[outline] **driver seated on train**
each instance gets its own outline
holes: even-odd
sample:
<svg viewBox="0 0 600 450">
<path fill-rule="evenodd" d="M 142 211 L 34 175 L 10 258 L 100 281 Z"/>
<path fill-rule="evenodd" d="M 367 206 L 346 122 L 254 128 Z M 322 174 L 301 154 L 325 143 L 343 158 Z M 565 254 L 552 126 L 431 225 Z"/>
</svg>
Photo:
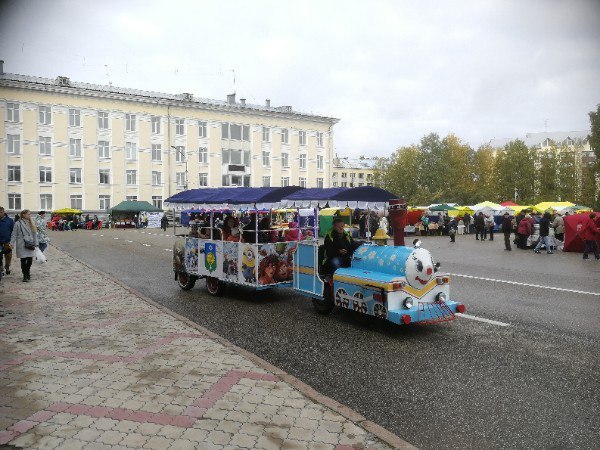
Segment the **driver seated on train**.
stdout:
<svg viewBox="0 0 600 450">
<path fill-rule="evenodd" d="M 349 232 L 344 230 L 344 221 L 340 218 L 333 219 L 332 227 L 325 236 L 324 247 L 323 273 L 332 273 L 337 269 L 341 267 L 350 267 L 352 255 L 355 250 L 360 244 L 355 242 Z"/>
<path fill-rule="evenodd" d="M 235 242 L 239 242 L 240 238 L 239 228 L 238 227 L 239 225 L 237 219 L 232 216 L 227 216 L 224 222 L 222 229 L 222 234 L 223 240 L 228 241 Z"/>
</svg>

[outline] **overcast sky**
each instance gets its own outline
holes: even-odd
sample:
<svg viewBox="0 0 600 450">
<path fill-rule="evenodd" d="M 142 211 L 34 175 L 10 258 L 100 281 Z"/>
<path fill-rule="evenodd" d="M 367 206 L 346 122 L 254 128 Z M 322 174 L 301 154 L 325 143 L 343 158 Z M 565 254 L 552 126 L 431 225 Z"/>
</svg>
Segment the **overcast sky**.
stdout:
<svg viewBox="0 0 600 450">
<path fill-rule="evenodd" d="M 263 104 L 267 97 L 273 106 L 292 105 L 295 110 L 340 118 L 334 129 L 334 146 L 338 156 L 387 156 L 400 146 L 411 145 L 430 132 L 454 133 L 475 148 L 493 138 L 524 137 L 526 132 L 589 130 L 589 114 L 600 102 L 600 0 L 435 1 L 281 0 L 160 1 L 154 0 L 5 0 L 0 2 L 0 54 L 6 72 L 46 77 L 69 76 L 71 80 L 172 93 L 192 92 L 195 96 L 223 100 L 232 92 L 249 103 Z"/>
</svg>

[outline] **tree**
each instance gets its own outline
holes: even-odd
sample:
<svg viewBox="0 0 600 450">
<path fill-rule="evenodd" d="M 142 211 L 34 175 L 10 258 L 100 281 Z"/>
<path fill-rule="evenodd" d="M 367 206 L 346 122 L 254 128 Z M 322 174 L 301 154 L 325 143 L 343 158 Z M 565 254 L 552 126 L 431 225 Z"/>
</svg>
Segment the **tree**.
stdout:
<svg viewBox="0 0 600 450">
<path fill-rule="evenodd" d="M 444 163 L 444 146 L 438 134 L 434 133 L 430 134 L 422 138 L 419 147 L 422 155 L 422 159 L 419 183 L 424 193 L 429 191 L 429 203 L 445 201 L 444 196 L 444 189 L 446 186 L 442 176 L 446 167 Z"/>
<path fill-rule="evenodd" d="M 566 201 L 564 200 L 578 202 L 579 195 L 579 189 L 580 183 L 578 174 L 577 153 L 580 153 L 581 144 L 574 149 L 564 148 L 558 153 L 557 158 L 558 171 L 557 180 L 557 191 L 561 200 Z"/>
<path fill-rule="evenodd" d="M 504 150 L 498 153 L 496 164 L 496 169 L 497 191 L 501 198 L 512 198 L 517 192 L 518 200 L 521 204 L 533 203 L 535 199 L 535 150 L 527 147 L 522 140 L 511 141 L 511 142 L 505 146 Z"/>
<path fill-rule="evenodd" d="M 474 204 L 491 199 L 495 199 L 497 190 L 495 171 L 497 161 L 496 160 L 493 149 L 488 145 L 482 145 L 473 155 L 472 184 L 472 191 L 469 197 L 465 201 L 466 204 Z"/>
<path fill-rule="evenodd" d="M 384 169 L 379 171 L 377 178 L 378 185 L 385 189 L 404 197 L 408 201 L 415 203 L 421 200 L 420 196 L 419 175 L 421 164 L 421 155 L 419 149 L 415 146 L 399 148 L 392 156 L 390 161 Z"/>
<path fill-rule="evenodd" d="M 585 176 L 584 178 L 588 183 L 586 186 L 589 190 L 588 196 L 590 200 L 590 206 L 594 207 L 595 210 L 600 210 L 600 158 L 600 103 L 596 110 L 589 113 L 591 129 L 591 131 L 588 137 L 588 142 L 596 157 L 595 164 L 590 169 L 589 175 L 586 170 L 587 179 Z"/>
<path fill-rule="evenodd" d="M 450 134 L 442 140 L 443 152 L 443 162 L 444 168 L 442 173 L 444 183 L 442 187 L 443 197 L 444 202 L 452 201 L 464 204 L 472 198 L 474 189 L 472 164 L 473 160 L 473 149 L 468 145 L 462 143 L 460 139 L 453 134 Z"/>
<path fill-rule="evenodd" d="M 536 183 L 535 190 L 536 196 L 535 194 L 536 201 L 554 201 L 561 197 L 558 187 L 558 152 L 556 147 L 552 146 L 550 149 L 538 152 L 537 155 L 537 169 L 535 179 Z"/>
</svg>

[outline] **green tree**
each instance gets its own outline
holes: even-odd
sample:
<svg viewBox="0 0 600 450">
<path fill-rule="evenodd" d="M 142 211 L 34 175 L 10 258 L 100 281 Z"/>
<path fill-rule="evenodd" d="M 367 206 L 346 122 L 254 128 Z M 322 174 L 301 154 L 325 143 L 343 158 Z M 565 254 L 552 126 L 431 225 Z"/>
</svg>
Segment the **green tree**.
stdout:
<svg viewBox="0 0 600 450">
<path fill-rule="evenodd" d="M 472 166 L 472 190 L 469 197 L 465 198 L 465 204 L 473 204 L 492 199 L 496 200 L 496 194 L 497 189 L 495 173 L 496 161 L 494 154 L 494 150 L 488 145 L 482 145 L 477 151 L 473 153 Z"/>
<path fill-rule="evenodd" d="M 421 162 L 419 184 L 422 194 L 429 193 L 429 203 L 445 201 L 444 194 L 445 183 L 443 176 L 446 166 L 444 162 L 445 151 L 443 143 L 438 134 L 434 133 L 428 135 L 423 137 L 420 142 L 419 147 L 421 154 Z"/>
<path fill-rule="evenodd" d="M 444 138 L 442 142 L 444 154 L 443 155 L 443 164 L 445 167 L 442 173 L 444 183 L 440 188 L 442 191 L 442 198 L 444 202 L 456 202 L 464 205 L 473 195 L 474 186 L 473 179 L 473 149 L 467 144 L 462 143 L 460 139 L 453 134 L 451 134 Z"/>
<path fill-rule="evenodd" d="M 537 153 L 537 167 L 535 179 L 536 183 L 535 190 L 536 194 L 535 198 L 537 202 L 546 201 L 554 201 L 561 197 L 558 187 L 558 152 L 556 147 L 552 146 L 550 149 L 538 152 Z"/>
<path fill-rule="evenodd" d="M 578 169 L 576 154 L 578 150 L 574 150 L 567 148 L 563 148 L 558 152 L 557 159 L 558 170 L 557 181 L 557 190 L 560 200 L 576 202 L 579 196 L 578 188 L 579 184 Z"/>
<path fill-rule="evenodd" d="M 420 200 L 419 195 L 420 190 L 419 181 L 419 175 L 421 164 L 421 154 L 417 146 L 399 148 L 392 156 L 387 163 L 382 162 L 380 168 L 378 167 L 376 178 L 377 184 L 387 190 L 405 198 L 408 202 L 415 203 Z"/>
<path fill-rule="evenodd" d="M 511 141 L 511 142 L 505 146 L 504 150 L 498 153 L 496 164 L 496 177 L 497 183 L 496 190 L 501 198 L 513 198 L 516 190 L 517 196 L 517 201 L 522 204 L 533 203 L 535 199 L 535 150 L 527 147 L 522 140 Z"/>
<path fill-rule="evenodd" d="M 586 189 L 586 198 L 589 198 L 589 205 L 593 207 L 596 210 L 600 210 L 600 125 L 600 104 L 598 104 L 596 111 L 592 111 L 589 113 L 591 129 L 588 139 L 589 144 L 596 157 L 595 164 L 589 168 L 590 170 L 585 170 L 585 176 L 583 177 Z"/>
</svg>

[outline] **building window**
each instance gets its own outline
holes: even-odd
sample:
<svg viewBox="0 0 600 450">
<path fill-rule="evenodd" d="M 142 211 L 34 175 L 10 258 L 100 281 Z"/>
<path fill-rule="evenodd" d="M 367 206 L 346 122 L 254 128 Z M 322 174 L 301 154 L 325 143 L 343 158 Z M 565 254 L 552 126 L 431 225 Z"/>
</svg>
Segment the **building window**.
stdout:
<svg viewBox="0 0 600 450">
<path fill-rule="evenodd" d="M 19 122 L 19 104 L 17 103 L 7 103 L 7 121 L 12 122 Z"/>
<path fill-rule="evenodd" d="M 263 167 L 270 167 L 270 152 L 267 151 L 263 151 L 262 154 L 262 163 Z"/>
<path fill-rule="evenodd" d="M 338 187 L 338 183 L 337 182 L 333 182 L 332 185 L 332 187 Z"/>
<path fill-rule="evenodd" d="M 290 181 L 289 177 L 281 177 L 281 185 L 282 187 L 289 186 Z"/>
<path fill-rule="evenodd" d="M 51 210 L 53 209 L 52 202 L 52 194 L 40 194 L 40 208 L 43 210 Z"/>
<path fill-rule="evenodd" d="M 299 131 L 299 145 L 306 145 L 306 131 Z"/>
<path fill-rule="evenodd" d="M 81 210 L 83 209 L 82 196 L 83 195 L 70 195 L 70 206 L 72 209 L 76 209 Z"/>
<path fill-rule="evenodd" d="M 243 125 L 226 123 L 222 123 L 222 139 L 226 139 L 246 141 L 250 140 L 249 134 L 250 128 L 248 125 Z"/>
<path fill-rule="evenodd" d="M 98 154 L 100 159 L 110 158 L 109 149 L 109 142 L 107 141 L 98 141 Z"/>
<path fill-rule="evenodd" d="M 204 187 L 208 186 L 208 174 L 206 173 L 199 173 L 199 185 L 200 187 Z"/>
<path fill-rule="evenodd" d="M 362 183 L 358 183 L 359 188 L 360 187 L 364 186 L 364 183 L 360 182 Z"/>
<path fill-rule="evenodd" d="M 50 167 L 44 166 L 40 166 L 39 169 L 39 179 L 40 183 L 51 183 L 52 181 L 52 168 Z"/>
<path fill-rule="evenodd" d="M 222 186 L 229 186 L 236 187 L 240 186 L 249 187 L 250 185 L 250 175 L 243 175 L 245 176 L 237 175 L 222 175 Z"/>
<path fill-rule="evenodd" d="M 136 130 L 136 115 L 134 114 L 126 114 L 126 131 L 131 132 L 135 132 Z"/>
<path fill-rule="evenodd" d="M 109 195 L 99 195 L 99 209 L 102 210 L 106 210 L 110 208 L 111 204 L 111 196 Z"/>
<path fill-rule="evenodd" d="M 317 146 L 319 147 L 323 147 L 323 133 L 321 132 L 317 132 L 316 134 Z"/>
<path fill-rule="evenodd" d="M 332 174 L 332 178 L 335 179 L 337 178 L 337 172 L 333 172 Z"/>
<path fill-rule="evenodd" d="M 176 135 L 184 135 L 184 119 L 175 119 L 175 131 Z"/>
<path fill-rule="evenodd" d="M 131 196 L 126 196 L 126 201 L 136 201 L 138 200 L 138 196 L 136 195 L 129 195 Z"/>
<path fill-rule="evenodd" d="M 299 168 L 302 169 L 306 169 L 306 161 L 307 157 L 306 154 L 300 154 L 299 157 Z"/>
<path fill-rule="evenodd" d="M 71 168 L 70 171 L 70 183 L 77 184 L 81 184 L 82 182 L 82 169 L 80 168 Z"/>
<path fill-rule="evenodd" d="M 208 149 L 205 147 L 200 147 L 199 150 L 199 163 L 206 164 L 208 163 Z"/>
<path fill-rule="evenodd" d="M 347 182 L 341 182 L 340 186 L 343 187 L 347 187 Z"/>
<path fill-rule="evenodd" d="M 162 161 L 162 149 L 161 144 L 152 144 L 152 160 L 155 161 Z"/>
<path fill-rule="evenodd" d="M 317 178 L 316 181 L 317 186 L 315 187 L 320 188 L 321 188 L 325 187 L 322 185 L 324 184 L 323 182 L 323 178 Z"/>
<path fill-rule="evenodd" d="M 287 168 L 289 167 L 289 153 L 282 153 L 281 155 L 282 167 Z"/>
<path fill-rule="evenodd" d="M 7 134 L 7 152 L 10 154 L 20 154 L 20 136 L 18 135 Z"/>
<path fill-rule="evenodd" d="M 322 155 L 317 155 L 317 170 L 323 170 L 324 163 L 324 159 Z"/>
<path fill-rule="evenodd" d="M 22 206 L 21 205 L 21 194 L 12 193 L 8 193 L 8 209 L 15 210 L 21 210 Z"/>
<path fill-rule="evenodd" d="M 222 151 L 222 163 L 224 164 L 243 165 L 249 167 L 250 165 L 250 150 L 241 151 L 243 150 L 225 149 L 225 147 Z"/>
<path fill-rule="evenodd" d="M 161 118 L 156 116 L 152 116 L 151 119 L 151 125 L 152 133 L 155 134 L 160 134 L 161 130 Z"/>
<path fill-rule="evenodd" d="M 162 196 L 152 196 L 152 202 L 153 206 L 157 208 L 162 209 Z"/>
<path fill-rule="evenodd" d="M 262 186 L 265 187 L 270 187 L 271 177 L 269 176 L 263 176 L 262 179 Z"/>
<path fill-rule="evenodd" d="M 186 157 L 185 148 L 182 146 L 176 146 L 175 149 L 176 162 L 184 162 L 186 161 Z"/>
<path fill-rule="evenodd" d="M 207 136 L 207 122 L 205 121 L 200 121 L 198 122 L 199 132 L 199 137 L 202 138 L 206 138 Z"/>
<path fill-rule="evenodd" d="M 47 106 L 41 106 L 38 108 L 39 116 L 39 123 L 43 125 L 51 125 L 51 121 L 52 117 L 51 112 L 51 108 Z"/>
<path fill-rule="evenodd" d="M 49 137 L 44 137 L 40 136 L 39 139 L 39 155 L 46 156 L 51 156 L 51 138 Z"/>
<path fill-rule="evenodd" d="M 19 166 L 13 166 L 9 165 L 8 168 L 8 181 L 11 182 L 20 182 L 21 180 L 21 167 Z"/>
<path fill-rule="evenodd" d="M 286 144 L 290 143 L 289 142 L 289 130 L 287 129 L 281 129 L 281 143 Z"/>
<path fill-rule="evenodd" d="M 108 123 L 109 119 L 109 115 L 108 112 L 104 112 L 100 111 L 102 112 L 98 112 L 98 128 L 101 129 L 107 129 L 109 128 Z"/>
<path fill-rule="evenodd" d="M 137 160 L 137 147 L 135 143 L 130 142 L 126 142 L 125 145 L 125 159 L 128 160 Z"/>
<path fill-rule="evenodd" d="M 137 171 L 135 170 L 126 170 L 126 184 L 129 185 L 136 185 L 137 183 Z"/>
<path fill-rule="evenodd" d="M 304 177 L 300 177 L 299 180 L 299 186 L 303 188 L 306 188 L 307 186 L 307 179 Z"/>
<path fill-rule="evenodd" d="M 262 141 L 265 142 L 270 142 L 270 129 L 267 127 L 263 127 L 262 130 Z"/>
<path fill-rule="evenodd" d="M 77 127 L 81 126 L 80 115 L 80 110 L 78 109 L 69 109 L 69 126 L 73 127 Z"/>
<path fill-rule="evenodd" d="M 161 172 L 157 171 L 152 171 L 152 185 L 154 186 L 158 186 L 162 184 L 161 181 Z"/>
<path fill-rule="evenodd" d="M 71 138 L 69 142 L 69 156 L 72 157 L 76 157 L 80 158 L 81 156 L 81 139 L 77 139 Z"/>
<path fill-rule="evenodd" d="M 364 173 L 359 173 L 358 176 L 359 174 L 359 179 L 364 179 Z"/>
<path fill-rule="evenodd" d="M 347 173 L 343 172 L 341 174 L 341 178 L 347 178 Z"/>
<path fill-rule="evenodd" d="M 353 182 L 356 174 L 357 173 L 352 172 L 351 174 L 350 172 L 350 177 L 352 180 Z"/>
<path fill-rule="evenodd" d="M 186 184 L 186 176 L 185 172 L 177 172 L 176 175 L 176 185 L 180 187 L 184 187 Z"/>
<path fill-rule="evenodd" d="M 99 169 L 99 184 L 110 184 L 110 169 Z"/>
</svg>

